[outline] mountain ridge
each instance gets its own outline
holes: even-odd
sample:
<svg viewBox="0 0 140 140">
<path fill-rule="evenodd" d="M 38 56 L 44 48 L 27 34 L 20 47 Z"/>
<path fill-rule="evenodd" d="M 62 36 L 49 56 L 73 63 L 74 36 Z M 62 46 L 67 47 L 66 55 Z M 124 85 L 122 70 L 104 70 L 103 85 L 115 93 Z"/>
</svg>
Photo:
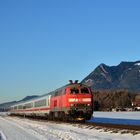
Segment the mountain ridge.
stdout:
<svg viewBox="0 0 140 140">
<path fill-rule="evenodd" d="M 111 89 L 126 89 L 132 91 L 140 91 L 140 61 L 131 62 L 123 61 L 121 63 L 116 66 L 109 66 L 103 63 L 102 63 L 98 66 L 86 77 L 82 80 L 82 84 L 83 83 L 93 88 L 94 89 L 98 90 Z"/>
</svg>

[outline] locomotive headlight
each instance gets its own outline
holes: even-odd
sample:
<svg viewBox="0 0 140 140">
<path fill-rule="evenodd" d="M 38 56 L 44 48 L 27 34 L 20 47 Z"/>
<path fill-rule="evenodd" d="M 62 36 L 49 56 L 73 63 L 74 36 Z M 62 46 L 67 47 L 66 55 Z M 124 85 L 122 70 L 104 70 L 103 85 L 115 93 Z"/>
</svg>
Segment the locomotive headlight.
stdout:
<svg viewBox="0 0 140 140">
<path fill-rule="evenodd" d="M 78 98 L 69 98 L 69 102 L 78 102 Z"/>
<path fill-rule="evenodd" d="M 91 102 L 91 98 L 83 98 L 83 102 Z"/>
<path fill-rule="evenodd" d="M 74 106 L 74 104 L 69 105 L 72 106 Z"/>
</svg>

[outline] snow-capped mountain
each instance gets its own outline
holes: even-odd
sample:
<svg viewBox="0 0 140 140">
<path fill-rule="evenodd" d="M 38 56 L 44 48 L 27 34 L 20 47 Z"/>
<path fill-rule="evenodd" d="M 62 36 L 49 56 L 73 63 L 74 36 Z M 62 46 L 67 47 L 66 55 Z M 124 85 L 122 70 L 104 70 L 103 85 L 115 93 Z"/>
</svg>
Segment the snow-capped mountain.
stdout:
<svg viewBox="0 0 140 140">
<path fill-rule="evenodd" d="M 94 71 L 89 74 L 86 78 L 82 80 L 82 84 L 83 83 L 89 86 L 90 86 L 94 89 L 127 89 L 133 91 L 140 91 L 140 61 L 135 61 L 137 62 L 121 62 L 119 65 L 115 66 L 110 66 L 103 64 L 101 64 L 97 67 L 96 67 Z"/>
</svg>

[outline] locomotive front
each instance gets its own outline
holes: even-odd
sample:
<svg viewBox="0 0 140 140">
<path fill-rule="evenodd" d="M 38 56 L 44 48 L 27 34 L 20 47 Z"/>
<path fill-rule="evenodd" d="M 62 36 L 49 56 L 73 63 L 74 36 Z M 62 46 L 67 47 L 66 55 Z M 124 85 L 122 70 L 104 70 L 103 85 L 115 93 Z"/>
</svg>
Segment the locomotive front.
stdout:
<svg viewBox="0 0 140 140">
<path fill-rule="evenodd" d="M 74 81 L 76 82 L 74 84 L 71 80 L 71 84 L 67 87 L 66 91 L 67 89 L 67 96 L 66 94 L 67 98 L 66 101 L 67 101 L 68 113 L 69 117 L 73 118 L 75 120 L 89 120 L 91 117 L 93 113 L 93 95 L 91 89 L 85 85 L 78 83 L 78 81 Z"/>
</svg>

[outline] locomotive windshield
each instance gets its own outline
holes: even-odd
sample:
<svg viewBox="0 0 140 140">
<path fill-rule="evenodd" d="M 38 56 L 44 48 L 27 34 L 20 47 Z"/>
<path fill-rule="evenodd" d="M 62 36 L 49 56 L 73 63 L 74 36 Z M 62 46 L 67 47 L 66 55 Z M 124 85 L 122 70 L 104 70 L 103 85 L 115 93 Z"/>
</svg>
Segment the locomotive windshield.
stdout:
<svg viewBox="0 0 140 140">
<path fill-rule="evenodd" d="M 70 93 L 73 94 L 78 94 L 79 93 L 79 89 L 75 88 L 71 88 L 73 89 L 70 89 Z"/>
<path fill-rule="evenodd" d="M 90 93 L 89 89 L 85 87 L 77 88 L 73 87 L 75 88 L 71 88 L 70 90 L 70 94 L 80 94 L 78 93 L 85 94 L 89 94 Z"/>
</svg>

